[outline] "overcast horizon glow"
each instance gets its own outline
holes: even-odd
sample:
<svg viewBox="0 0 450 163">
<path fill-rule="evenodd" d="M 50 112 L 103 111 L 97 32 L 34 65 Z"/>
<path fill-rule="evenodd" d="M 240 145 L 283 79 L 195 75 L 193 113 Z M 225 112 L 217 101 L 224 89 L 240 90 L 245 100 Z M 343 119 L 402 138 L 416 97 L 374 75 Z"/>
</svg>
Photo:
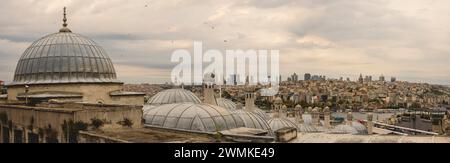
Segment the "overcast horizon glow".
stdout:
<svg viewBox="0 0 450 163">
<path fill-rule="evenodd" d="M 296 72 L 302 80 L 304 73 L 323 75 L 333 78 L 348 77 L 355 81 L 360 74 L 373 76 L 376 81 L 382 73 L 388 81 L 392 75 L 401 81 L 422 82 L 450 85 L 450 1 L 446 0 L 272 0 L 231 0 L 223 1 L 213 0 L 209 1 L 199 0 L 138 0 L 134 1 L 112 0 L 1 0 L 0 8 L 0 79 L 8 82 L 12 80 L 16 64 L 25 49 L 34 41 L 44 36 L 58 31 L 62 23 L 62 8 L 66 5 L 68 12 L 68 27 L 74 32 L 91 38 L 105 49 L 114 63 L 119 80 L 129 83 L 159 83 L 170 82 L 170 73 L 175 64 L 170 62 L 171 53 L 178 49 L 192 50 L 193 41 L 202 41 L 205 49 L 218 49 L 222 51 L 229 49 L 280 49 L 280 71 L 284 78 Z"/>
</svg>

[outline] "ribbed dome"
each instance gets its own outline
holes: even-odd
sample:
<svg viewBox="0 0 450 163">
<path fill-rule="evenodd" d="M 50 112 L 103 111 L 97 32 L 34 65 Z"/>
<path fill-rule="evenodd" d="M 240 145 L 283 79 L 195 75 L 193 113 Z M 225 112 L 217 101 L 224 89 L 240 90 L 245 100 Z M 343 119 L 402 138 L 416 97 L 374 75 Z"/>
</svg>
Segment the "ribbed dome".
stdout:
<svg viewBox="0 0 450 163">
<path fill-rule="evenodd" d="M 149 105 L 158 105 L 167 104 L 182 103 L 187 102 L 198 103 L 202 103 L 200 99 L 193 93 L 187 90 L 183 89 L 169 89 L 158 93 L 149 99 L 147 103 Z"/>
<path fill-rule="evenodd" d="M 18 62 L 15 72 L 14 79 L 12 85 L 29 84 L 73 83 L 92 83 L 117 82 L 115 70 L 113 64 L 103 48 L 98 45 L 93 41 L 83 36 L 68 31 L 51 34 L 36 41 L 29 47 L 25 51 Z"/>
<path fill-rule="evenodd" d="M 283 128 L 288 127 L 292 127 L 298 129 L 298 128 L 297 124 L 296 124 L 290 120 L 285 118 L 273 118 L 269 120 L 268 123 L 272 130 L 272 131 L 276 131 Z"/>
<path fill-rule="evenodd" d="M 245 108 L 244 106 L 244 109 L 250 110 L 252 112 L 258 115 L 267 121 L 268 120 L 270 119 L 270 115 L 265 112 L 264 110 L 260 109 L 256 106 L 253 106 L 253 108 Z"/>
<path fill-rule="evenodd" d="M 267 132 L 271 133 L 271 131 L 270 127 L 265 119 L 264 119 L 258 115 L 252 112 L 246 111 L 248 110 L 239 109 L 232 112 L 232 113 L 238 116 L 242 119 L 244 123 L 244 127 L 249 128 L 254 128 L 269 131 Z"/>
<path fill-rule="evenodd" d="M 255 108 L 251 111 L 254 113 L 262 117 L 263 119 L 267 120 L 271 119 L 270 118 L 269 114 L 268 114 L 264 111 L 258 108 Z"/>
<path fill-rule="evenodd" d="M 319 130 L 315 127 L 310 125 L 300 124 L 298 128 L 298 132 L 307 133 L 312 133 L 319 132 Z"/>
<path fill-rule="evenodd" d="M 242 127 L 243 125 L 242 119 L 228 111 L 228 110 L 221 107 L 207 104 L 183 103 L 179 103 L 177 104 L 171 104 L 161 105 L 149 110 L 145 111 L 143 116 L 146 125 L 158 127 L 174 129 L 181 130 L 193 131 L 208 132 L 213 132 L 232 129 L 235 128 Z"/>
<path fill-rule="evenodd" d="M 216 101 L 218 106 L 225 108 L 231 111 L 232 111 L 236 110 L 237 106 L 236 105 L 233 101 L 223 98 L 217 98 Z"/>
</svg>

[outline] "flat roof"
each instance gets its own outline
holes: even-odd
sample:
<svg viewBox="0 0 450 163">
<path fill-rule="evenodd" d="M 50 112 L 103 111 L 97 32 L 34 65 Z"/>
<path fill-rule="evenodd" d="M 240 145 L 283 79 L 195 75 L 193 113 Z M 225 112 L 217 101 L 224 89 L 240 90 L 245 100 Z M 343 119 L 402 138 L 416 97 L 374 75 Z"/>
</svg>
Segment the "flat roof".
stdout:
<svg viewBox="0 0 450 163">
<path fill-rule="evenodd" d="M 446 136 L 412 136 L 390 135 L 361 135 L 339 134 L 315 133 L 298 133 L 298 137 L 290 143 L 450 143 L 450 137 Z"/>
<path fill-rule="evenodd" d="M 37 107 L 28 106 L 18 105 L 0 105 L 0 108 L 9 108 L 16 109 L 33 110 L 40 111 L 57 112 L 72 113 L 77 111 L 81 111 L 84 109 L 70 108 L 55 108 Z"/>
<path fill-rule="evenodd" d="M 103 137 L 107 137 L 126 142 L 139 143 L 211 143 L 216 142 L 216 139 L 211 136 L 206 134 L 190 133 L 164 129 L 152 128 L 136 128 L 128 129 L 125 128 L 121 129 L 109 129 L 94 131 L 85 131 L 85 133 L 102 136 Z"/>
</svg>

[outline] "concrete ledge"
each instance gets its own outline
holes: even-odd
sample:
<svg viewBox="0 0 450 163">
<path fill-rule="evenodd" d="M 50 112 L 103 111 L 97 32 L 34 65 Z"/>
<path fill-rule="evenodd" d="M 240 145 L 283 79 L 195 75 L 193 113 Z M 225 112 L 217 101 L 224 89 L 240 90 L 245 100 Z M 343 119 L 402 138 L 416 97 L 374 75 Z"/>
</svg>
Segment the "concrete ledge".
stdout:
<svg viewBox="0 0 450 163">
<path fill-rule="evenodd" d="M 280 129 L 276 131 L 275 130 L 276 140 L 278 142 L 288 142 L 292 140 L 297 138 L 297 129 L 292 127 L 287 127 Z"/>
<path fill-rule="evenodd" d="M 98 134 L 91 133 L 83 131 L 79 131 L 79 143 L 132 143 L 127 141 L 115 138 L 102 135 Z"/>
</svg>

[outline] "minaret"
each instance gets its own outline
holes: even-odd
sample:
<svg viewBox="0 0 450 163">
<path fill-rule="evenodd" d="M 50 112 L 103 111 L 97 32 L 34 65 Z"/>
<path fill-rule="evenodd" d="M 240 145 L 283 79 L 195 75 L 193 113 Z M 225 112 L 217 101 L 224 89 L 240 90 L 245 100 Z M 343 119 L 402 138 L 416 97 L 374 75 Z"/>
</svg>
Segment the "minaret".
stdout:
<svg viewBox="0 0 450 163">
<path fill-rule="evenodd" d="M 212 84 L 205 83 L 203 89 L 204 89 L 203 93 L 204 91 L 204 103 L 210 104 L 213 105 L 217 105 L 216 98 L 215 100 L 214 93 L 214 85 Z"/>
<path fill-rule="evenodd" d="M 367 116 L 367 130 L 369 135 L 372 135 L 373 133 L 373 115 L 372 113 L 368 113 Z"/>
<path fill-rule="evenodd" d="M 311 114 L 312 110 L 313 110 L 312 107 L 308 107 L 306 110 L 306 113 Z"/>
<path fill-rule="evenodd" d="M 286 118 L 287 116 L 287 106 L 285 105 L 283 105 L 279 111 L 281 119 L 282 118 Z"/>
<path fill-rule="evenodd" d="M 204 103 L 210 104 L 212 105 L 216 105 L 217 107 L 217 102 L 215 97 L 214 86 L 214 79 L 215 75 L 213 74 L 209 74 L 205 76 L 203 87 Z"/>
<path fill-rule="evenodd" d="M 283 104 L 283 102 L 281 98 L 280 97 L 276 97 L 273 104 L 274 106 L 273 110 L 278 111 L 280 110 Z"/>
<path fill-rule="evenodd" d="M 303 113 L 303 109 L 301 105 L 296 105 L 294 110 L 295 112 L 295 116 L 296 122 L 300 124 L 301 123 L 303 123 L 302 115 Z"/>
<path fill-rule="evenodd" d="M 252 111 L 255 107 L 255 99 L 256 101 L 255 93 L 253 93 L 247 92 L 245 95 L 245 109 L 249 111 Z"/>
<path fill-rule="evenodd" d="M 324 117 L 324 127 L 329 128 L 331 128 L 331 124 L 330 121 L 331 117 L 331 113 L 329 107 L 325 107 L 324 111 L 323 109 Z"/>
<path fill-rule="evenodd" d="M 312 122 L 314 126 L 318 126 L 320 124 L 320 120 L 319 115 L 320 114 L 319 111 L 318 107 L 315 107 L 312 111 L 312 121 L 314 122 Z"/>
<path fill-rule="evenodd" d="M 219 85 L 219 98 L 222 98 L 222 85 Z"/>
<path fill-rule="evenodd" d="M 347 115 L 347 125 L 348 125 L 352 126 L 353 118 L 352 112 L 348 112 Z"/>
</svg>

